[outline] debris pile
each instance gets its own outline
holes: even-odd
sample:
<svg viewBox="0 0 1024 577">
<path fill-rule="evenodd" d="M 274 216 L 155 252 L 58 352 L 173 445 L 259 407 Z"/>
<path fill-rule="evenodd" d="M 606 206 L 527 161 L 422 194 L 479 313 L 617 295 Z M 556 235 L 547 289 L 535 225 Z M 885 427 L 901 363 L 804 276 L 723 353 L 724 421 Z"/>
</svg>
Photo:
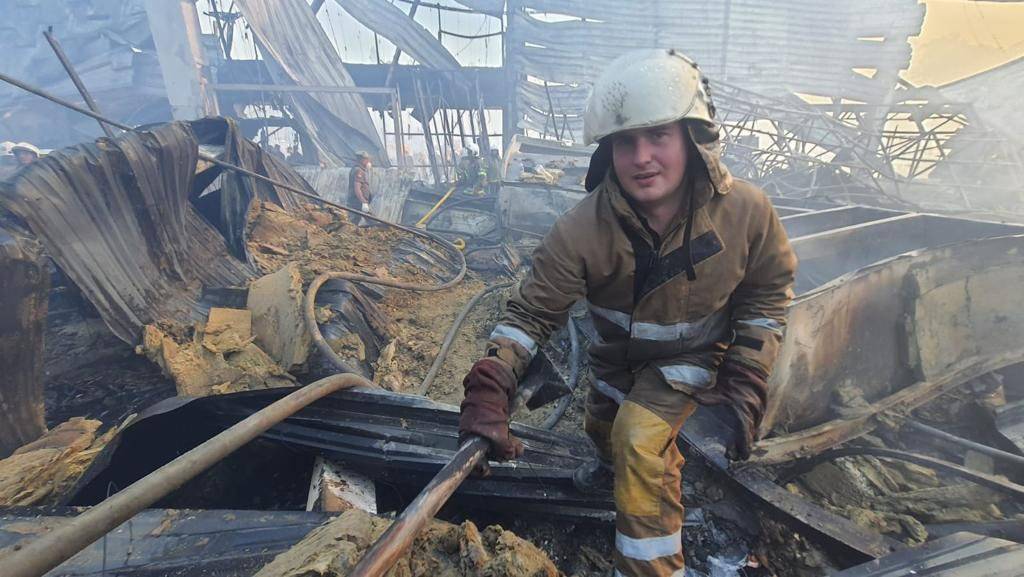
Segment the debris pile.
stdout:
<svg viewBox="0 0 1024 577">
<path fill-rule="evenodd" d="M 294 385 L 297 381 L 254 342 L 251 311 L 238 309 L 213 308 L 206 323 L 197 323 L 191 327 L 147 325 L 144 330 L 143 341 L 137 350 L 158 365 L 174 381 L 180 396 L 201 396 Z"/>
<path fill-rule="evenodd" d="M 394 351 L 379 357 L 374 380 L 386 388 L 399 391 L 417 387 L 426 375 L 437 354 L 447 331 L 464 305 L 486 285 L 480 279 L 468 279 L 441 294 L 427 292 L 391 291 L 381 300 L 381 308 L 393 322 L 393 339 L 388 347 Z M 500 301 L 491 297 L 481 302 L 463 325 L 455 344 L 449 353 L 436 382 L 437 386 L 427 395 L 436 400 L 458 403 L 462 397 L 461 379 L 483 352 L 481 344 L 489 331 L 488 321 L 500 313 Z"/>
<path fill-rule="evenodd" d="M 920 464 L 864 454 L 844 457 L 820 463 L 785 485 L 791 492 L 812 499 L 864 528 L 890 536 L 910 545 L 917 545 L 944 534 L 947 526 L 980 526 L 986 523 L 1024 518 L 1024 509 L 1020 500 L 967 478 L 957 477 Z M 1007 482 L 1016 477 L 1018 471 L 980 453 L 915 433 L 909 426 L 900 428 L 898 420 L 889 419 L 877 433 L 862 436 L 846 446 L 886 449 L 893 448 L 913 454 L 925 455 L 963 466 L 968 471 Z M 993 391 L 978 386 L 990 381 L 1000 383 L 995 395 L 1000 398 L 996 404 L 1005 404 L 1002 378 L 993 372 L 983 378 L 966 384 L 963 392 L 947 395 L 918 409 L 914 418 L 947 424 L 955 423 L 963 434 L 983 440 L 994 431 L 992 416 Z M 1009 390 L 1011 398 L 1019 394 L 1016 387 Z"/>
<path fill-rule="evenodd" d="M 458 525 L 434 520 L 416 539 L 410 551 L 399 559 L 387 575 L 394 577 L 467 577 L 484 575 L 492 577 L 558 577 L 560 573 L 545 553 L 532 544 L 497 526 L 489 526 L 481 532 L 470 520 Z M 345 577 L 365 551 L 390 526 L 388 521 L 357 509 L 350 509 L 311 532 L 299 543 L 277 557 L 257 573 L 255 577 Z"/>
<path fill-rule="evenodd" d="M 112 428 L 99 435 L 101 422 L 74 417 L 54 428 L 38 439 L 19 448 L 9 457 L 0 461 L 0 506 L 6 507 L 56 504 L 66 497 L 97 455 L 116 434 L 118 429 Z"/>
<path fill-rule="evenodd" d="M 297 263 L 305 283 L 323 272 L 344 271 L 373 275 L 380 273 L 390 276 L 388 269 L 392 262 L 392 254 L 397 244 L 405 235 L 389 227 L 362 227 L 353 224 L 344 211 L 329 206 L 321 207 L 308 204 L 290 212 L 272 202 L 253 200 L 248 215 L 247 247 L 259 270 L 265 274 L 275 272 L 289 263 Z M 400 272 L 424 278 L 423 272 L 410 267 Z"/>
</svg>

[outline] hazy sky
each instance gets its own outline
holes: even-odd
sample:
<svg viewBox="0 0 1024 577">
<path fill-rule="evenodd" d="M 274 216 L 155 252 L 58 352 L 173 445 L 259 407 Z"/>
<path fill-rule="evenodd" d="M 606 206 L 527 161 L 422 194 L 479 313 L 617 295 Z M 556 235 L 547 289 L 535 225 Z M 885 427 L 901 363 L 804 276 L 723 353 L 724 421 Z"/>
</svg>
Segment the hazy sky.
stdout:
<svg viewBox="0 0 1024 577">
<path fill-rule="evenodd" d="M 927 10 L 921 36 L 910 39 L 914 50 L 910 68 L 904 73 L 904 78 L 912 83 L 922 85 L 940 85 L 1024 56 L 1024 3 L 979 2 L 968 0 L 926 0 Z"/>
</svg>

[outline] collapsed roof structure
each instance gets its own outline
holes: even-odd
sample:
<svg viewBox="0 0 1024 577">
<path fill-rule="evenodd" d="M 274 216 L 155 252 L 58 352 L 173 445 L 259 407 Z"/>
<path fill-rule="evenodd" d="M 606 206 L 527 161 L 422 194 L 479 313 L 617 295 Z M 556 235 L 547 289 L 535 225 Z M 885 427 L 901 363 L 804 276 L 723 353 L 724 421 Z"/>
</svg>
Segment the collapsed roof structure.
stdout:
<svg viewBox="0 0 1024 577">
<path fill-rule="evenodd" d="M 910 86 L 899 77 L 911 60 L 910 37 L 920 33 L 925 7 L 915 1 L 859 0 L 825 8 L 818 3 L 719 0 L 651 1 L 636 9 L 612 2 L 537 1 L 439 3 L 336 0 L 325 2 L 246 0 L 226 7 L 216 0 L 201 3 L 144 1 L 118 2 L 45 0 L 46 9 L 18 0 L 0 44 L 13 57 L 2 69 L 68 98 L 75 93 L 38 32 L 48 25 L 67 44 L 74 64 L 111 117 L 134 124 L 223 113 L 237 116 L 245 135 L 262 139 L 284 126 L 296 129 L 309 163 L 333 167 L 351 162 L 355 151 L 370 151 L 382 167 L 407 161 L 407 141 L 425 144 L 435 181 L 448 178 L 452 157 L 470 139 L 490 147 L 489 135 L 506 142 L 517 132 L 572 142 L 582 138 L 582 106 L 597 71 L 625 48 L 672 45 L 695 58 L 712 80 L 730 159 L 737 173 L 782 196 L 825 198 L 890 206 L 1003 213 L 1016 210 L 1024 177 L 1019 133 L 1005 109 L 1013 99 L 1020 61 L 938 88 Z M 50 147 L 67 145 L 98 134 L 94 124 L 30 99 L 9 87 L 0 87 L 0 105 L 9 110 L 0 127 Z M 338 5 L 377 39 L 396 48 L 391 55 L 378 54 L 377 63 L 344 62 L 316 15 Z M 478 47 L 492 36 L 502 39 L 500 67 L 465 67 L 449 48 L 453 39 Z M 471 35 L 455 31 L 457 16 L 498 24 L 500 32 Z M 38 132 L 38 118 L 64 118 L 60 129 Z"/>
<path fill-rule="evenodd" d="M 262 435 L 254 448 L 167 497 L 167 507 L 268 506 L 322 507 L 335 466 L 359 468 L 393 509 L 405 503 L 458 449 L 454 383 L 476 353 L 474 334 L 441 370 L 484 282 L 500 283 L 556 218 L 581 198 L 590 149 L 579 145 L 583 105 L 597 71 L 626 48 L 672 45 L 693 56 L 710 76 L 730 169 L 768 190 L 802 263 L 761 443 L 747 468 L 735 468 L 725 457 L 723 424 L 701 411 L 679 435 L 691 454 L 705 462 L 714 480 L 726 475 L 748 497 L 840 557 L 838 567 L 895 553 L 885 567 L 967 545 L 1012 567 L 1021 551 L 1005 541 L 960 535 L 907 552 L 903 546 L 964 529 L 1003 538 L 1019 519 L 1024 488 L 1013 482 L 1020 453 L 1021 392 L 1018 381 L 1024 318 L 1010 298 L 981 299 L 1024 283 L 1022 232 L 1020 221 L 1024 191 L 1023 140 L 1005 107 L 1020 84 L 1021 60 L 942 87 L 914 87 L 899 78 L 911 58 L 908 39 L 920 32 L 925 8 L 915 1 L 854 0 L 835 7 L 808 0 L 650 0 L 639 7 L 606 1 L 234 0 L 16 0 L 0 44 L 11 56 L 0 70 L 72 101 L 77 93 L 38 32 L 50 24 L 106 116 L 133 126 L 179 120 L 81 144 L 102 134 L 96 123 L 6 86 L 0 87 L 0 129 L 61 151 L 6 181 L 0 263 L 17 280 L 2 301 L 18 323 L 0 324 L 0 352 L 14 370 L 0 401 L 14 407 L 0 437 L 0 452 L 31 466 L 50 459 L 63 438 L 76 446 L 59 454 L 82 470 L 54 472 L 53 496 L 4 480 L 19 504 L 92 504 L 280 398 L 289 386 L 340 370 L 362 372 L 392 392 L 351 392 L 314 403 Z M 69 358 L 64 342 L 85 335 L 78 316 L 97 316 L 120 347 L 138 345 L 166 396 L 235 393 L 192 401 L 168 400 L 100 436 L 95 422 L 70 421 L 34 442 L 43 431 L 43 332 Z M 539 511 L 577 521 L 608 521 L 610 503 L 577 494 L 567 472 L 589 454 L 573 436 L 545 431 L 581 404 L 583 386 L 549 413 L 527 416 L 525 466 L 496 465 L 491 481 L 471 480 L 453 502 L 474 510 Z M 957 430 L 967 436 L 996 435 L 998 461 L 978 467 L 953 463 L 958 445 L 916 447 L 896 430 L 914 427 L 911 411 L 974 410 L 981 395 L 1006 397 L 990 428 Z M 358 226 L 342 212 L 350 166 L 361 150 L 374 158 L 379 217 L 424 228 Z M 545 380 L 582 383 L 579 347 L 596 338 L 582 309 L 540 357 Z M 499 179 L 487 192 L 453 194 L 453 160 L 469 142 L 503 150 Z M 338 8 L 388 47 L 373 63 L 350 62 L 322 18 Z M 296 542 L 321 517 L 274 515 L 271 521 L 292 529 L 277 536 L 254 531 L 261 563 Z M 355 277 L 370 275 L 400 288 L 404 277 L 450 289 L 470 268 L 477 272 L 443 298 L 399 296 L 400 290 L 368 288 Z M 501 38 L 501 66 L 467 66 L 451 39 L 477 44 Z M 195 559 L 167 549 L 156 530 L 147 537 L 146 559 L 187 574 Z M 699 508 L 688 522 L 714 548 L 743 533 L 724 521 L 706 522 Z M 251 488 L 253 470 L 312 470 L 313 487 L 289 477 Z M 26 514 L 0 516 L 0 546 L 17 545 Z M 211 547 L 207 563 L 224 571 L 253 571 L 224 548 Z M 170 512 L 160 526 L 206 532 L 218 516 L 204 511 L 189 525 Z M 105 554 L 95 547 L 74 560 L 89 571 L 106 571 Z M 467 34 L 456 24 L 461 16 L 497 25 L 500 32 Z M 301 152 L 285 162 L 270 147 L 286 132 Z M 57 264 L 51 302 L 74 306 L 46 315 L 50 273 L 45 254 Z M 712 505 L 714 491 L 689 486 L 687 493 Z M 413 144 L 428 153 L 424 166 L 410 167 Z M 112 424 L 145 405 L 116 406 Z M 494 303 L 471 330 L 481 332 L 497 308 Z M 123 571 L 145 571 L 126 553 Z M 222 170 L 210 158 L 256 173 Z"/>
</svg>

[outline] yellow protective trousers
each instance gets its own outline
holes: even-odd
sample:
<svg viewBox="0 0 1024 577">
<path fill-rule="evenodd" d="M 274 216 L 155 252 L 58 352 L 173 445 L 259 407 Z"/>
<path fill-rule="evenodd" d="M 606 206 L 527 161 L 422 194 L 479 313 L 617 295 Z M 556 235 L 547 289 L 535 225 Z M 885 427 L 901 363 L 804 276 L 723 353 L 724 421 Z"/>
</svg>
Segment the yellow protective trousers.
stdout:
<svg viewBox="0 0 1024 577">
<path fill-rule="evenodd" d="M 585 429 L 597 447 L 601 458 L 612 463 L 614 470 L 614 498 L 616 506 L 615 577 L 683 577 L 684 567 L 681 534 L 684 518 L 681 487 L 681 470 L 685 461 L 676 444 L 676 435 L 697 406 L 690 396 L 670 387 L 655 370 L 645 369 L 630 378 L 608 379 L 616 385 L 595 379 L 586 399 Z M 621 387 L 631 381 L 632 387 Z"/>
</svg>

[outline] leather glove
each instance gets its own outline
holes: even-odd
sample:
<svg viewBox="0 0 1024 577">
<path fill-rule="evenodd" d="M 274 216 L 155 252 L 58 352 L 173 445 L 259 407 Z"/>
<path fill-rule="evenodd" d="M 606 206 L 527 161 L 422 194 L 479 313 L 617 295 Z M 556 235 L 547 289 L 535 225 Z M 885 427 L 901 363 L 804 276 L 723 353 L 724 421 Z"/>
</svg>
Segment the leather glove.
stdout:
<svg viewBox="0 0 1024 577">
<path fill-rule="evenodd" d="M 488 439 L 491 445 L 489 455 L 493 459 L 501 461 L 515 459 L 523 453 L 523 444 L 509 433 L 510 406 L 517 387 L 517 380 L 510 365 L 497 357 L 487 357 L 476 362 L 463 381 L 465 396 L 461 406 L 459 429 L 460 446 L 468 435 L 479 435 Z"/>
<path fill-rule="evenodd" d="M 727 454 L 731 460 L 746 460 L 750 457 L 751 449 L 759 438 L 759 430 L 764 414 L 767 402 L 767 379 L 756 371 L 743 365 L 726 361 L 718 370 L 716 387 L 697 393 L 695 397 L 698 402 L 705 405 L 725 405 L 730 409 L 732 425 L 736 432 L 734 445 L 728 449 Z"/>
<path fill-rule="evenodd" d="M 370 204 L 366 203 L 362 203 L 361 208 L 362 211 L 368 213 L 372 210 Z"/>
</svg>

